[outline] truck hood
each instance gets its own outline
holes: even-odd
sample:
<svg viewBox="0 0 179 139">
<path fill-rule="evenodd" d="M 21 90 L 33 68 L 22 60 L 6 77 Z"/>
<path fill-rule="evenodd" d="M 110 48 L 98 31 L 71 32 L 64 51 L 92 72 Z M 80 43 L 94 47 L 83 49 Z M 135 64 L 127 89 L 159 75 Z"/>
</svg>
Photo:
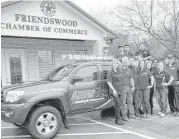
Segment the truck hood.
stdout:
<svg viewBox="0 0 179 139">
<path fill-rule="evenodd" d="M 24 94 L 22 98 L 22 101 L 24 101 L 31 98 L 32 97 L 36 95 L 54 92 L 54 91 L 57 92 L 66 93 L 68 89 L 68 82 L 62 81 L 55 81 L 57 82 L 51 81 L 40 81 L 36 82 L 26 83 L 15 85 L 13 85 L 5 87 L 2 88 L 1 93 L 3 90 L 3 94 L 6 95 L 7 92 L 10 91 L 24 91 Z"/>
<path fill-rule="evenodd" d="M 36 86 L 43 84 L 47 84 L 51 82 L 49 81 L 37 81 L 35 82 L 27 82 L 19 84 L 17 84 L 6 86 L 1 88 L 1 92 L 7 91 L 14 90 L 27 87 Z"/>
</svg>

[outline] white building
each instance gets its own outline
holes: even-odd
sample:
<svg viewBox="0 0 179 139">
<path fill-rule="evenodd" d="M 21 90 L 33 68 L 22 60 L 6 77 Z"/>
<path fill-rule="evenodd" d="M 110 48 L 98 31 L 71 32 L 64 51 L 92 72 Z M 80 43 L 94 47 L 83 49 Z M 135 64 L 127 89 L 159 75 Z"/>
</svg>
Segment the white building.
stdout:
<svg viewBox="0 0 179 139">
<path fill-rule="evenodd" d="M 109 29 L 100 23 L 83 10 L 76 5 L 70 1 L 50 1 L 46 0 L 42 1 L 24 1 L 6 1 L 1 3 L 1 12 L 2 10 L 1 19 L 1 64 L 2 86 L 4 86 L 20 82 L 39 80 L 40 79 L 54 68 L 70 61 L 71 60 L 64 60 L 61 58 L 65 55 L 78 55 L 85 54 L 102 55 L 102 51 L 106 44 L 105 38 L 111 37 L 116 39 L 116 35 Z"/>
</svg>

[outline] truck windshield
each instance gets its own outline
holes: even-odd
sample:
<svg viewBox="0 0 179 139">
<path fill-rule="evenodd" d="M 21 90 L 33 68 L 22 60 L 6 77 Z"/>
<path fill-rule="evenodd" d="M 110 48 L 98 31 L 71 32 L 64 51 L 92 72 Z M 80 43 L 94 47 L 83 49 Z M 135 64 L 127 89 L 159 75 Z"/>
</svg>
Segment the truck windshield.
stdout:
<svg viewBox="0 0 179 139">
<path fill-rule="evenodd" d="M 69 75 L 69 73 L 78 65 L 72 65 L 68 64 L 70 65 L 65 65 L 55 69 L 42 79 L 44 81 L 56 81 L 59 80 L 57 81 L 61 80 Z"/>
</svg>

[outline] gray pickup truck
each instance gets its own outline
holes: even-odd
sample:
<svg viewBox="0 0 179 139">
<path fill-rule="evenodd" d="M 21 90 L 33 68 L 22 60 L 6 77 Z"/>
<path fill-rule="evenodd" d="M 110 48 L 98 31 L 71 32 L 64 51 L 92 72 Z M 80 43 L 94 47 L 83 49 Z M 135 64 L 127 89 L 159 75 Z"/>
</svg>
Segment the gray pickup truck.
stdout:
<svg viewBox="0 0 179 139">
<path fill-rule="evenodd" d="M 109 95 L 109 89 L 107 83 L 107 71 L 111 69 L 111 62 L 85 62 L 87 63 L 70 64 L 64 65 L 60 67 L 55 69 L 40 81 L 31 83 L 14 85 L 2 88 L 1 93 L 1 117 L 3 121 L 7 122 L 12 123 L 17 126 L 26 126 L 32 137 L 38 139 L 50 139 L 56 136 L 61 128 L 63 123 L 66 128 L 67 126 L 67 116 L 71 116 L 77 114 L 93 111 L 105 109 L 113 106 L 113 99 Z"/>
</svg>

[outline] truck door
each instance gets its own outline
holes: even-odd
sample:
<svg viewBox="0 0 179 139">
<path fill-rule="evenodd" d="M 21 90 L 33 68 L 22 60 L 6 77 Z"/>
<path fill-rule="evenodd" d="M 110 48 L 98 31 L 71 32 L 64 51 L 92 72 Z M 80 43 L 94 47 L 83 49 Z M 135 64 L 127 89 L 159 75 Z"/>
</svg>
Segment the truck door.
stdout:
<svg viewBox="0 0 179 139">
<path fill-rule="evenodd" d="M 78 111 L 89 111 L 99 106 L 104 102 L 106 98 L 105 97 L 101 92 L 102 86 L 101 82 L 99 79 L 99 73 L 98 66 L 96 65 L 87 65 L 78 69 L 72 76 L 70 80 L 72 80 L 75 78 L 81 78 L 81 81 L 73 82 L 70 83 L 69 88 L 70 96 L 70 100 L 71 112 Z"/>
<path fill-rule="evenodd" d="M 108 71 L 112 69 L 112 68 L 111 64 L 103 64 L 101 65 L 102 71 L 102 82 L 104 86 L 105 91 L 107 89 L 109 92 L 109 88 L 107 84 L 107 77 Z"/>
<path fill-rule="evenodd" d="M 107 77 L 108 71 L 112 69 L 111 63 L 104 63 L 106 64 L 102 64 L 101 67 L 101 72 L 102 70 L 101 75 L 102 75 L 101 78 L 101 83 L 103 87 L 103 90 L 106 90 L 102 92 L 106 94 L 107 94 L 107 100 L 106 98 L 107 102 L 100 108 L 106 109 L 104 108 L 109 108 L 113 106 L 114 106 L 114 102 L 112 97 L 113 96 L 109 95 L 109 91 L 113 91 L 111 90 L 110 89 L 107 83 Z"/>
</svg>

